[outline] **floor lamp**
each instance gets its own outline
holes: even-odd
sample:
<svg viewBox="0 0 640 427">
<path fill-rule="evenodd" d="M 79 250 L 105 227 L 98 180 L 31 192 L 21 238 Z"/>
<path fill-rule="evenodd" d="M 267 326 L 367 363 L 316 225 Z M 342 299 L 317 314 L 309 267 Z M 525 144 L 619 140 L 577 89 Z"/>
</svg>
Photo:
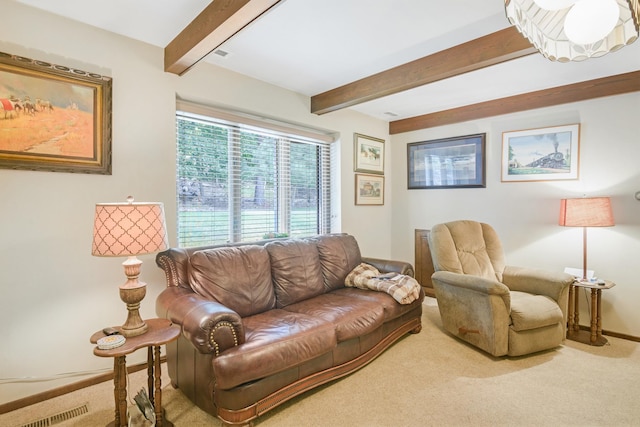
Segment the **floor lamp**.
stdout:
<svg viewBox="0 0 640 427">
<path fill-rule="evenodd" d="M 605 227 L 615 225 L 609 197 L 597 197 L 593 198 L 585 198 L 561 199 L 559 225 L 571 227 L 583 227 L 583 273 L 582 280 L 587 281 L 587 227 Z"/>
<path fill-rule="evenodd" d="M 129 196 L 126 203 L 96 203 L 93 237 L 92 255 L 96 256 L 117 257 L 128 256 L 127 260 L 123 262 L 127 281 L 119 287 L 121 300 L 126 303 L 128 311 L 127 321 L 120 329 L 120 333 L 127 338 L 143 334 L 147 331 L 148 327 L 139 315 L 139 306 L 146 293 L 146 283 L 138 280 L 142 262 L 135 255 L 155 253 L 168 248 L 168 239 L 165 221 L 163 203 L 134 203 L 133 198 Z"/>
</svg>

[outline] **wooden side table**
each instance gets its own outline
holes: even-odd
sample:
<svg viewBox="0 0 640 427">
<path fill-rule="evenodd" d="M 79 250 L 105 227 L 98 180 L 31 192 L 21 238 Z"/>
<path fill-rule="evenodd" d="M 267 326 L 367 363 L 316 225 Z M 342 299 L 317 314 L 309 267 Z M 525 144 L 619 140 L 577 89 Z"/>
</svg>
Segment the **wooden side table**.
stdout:
<svg viewBox="0 0 640 427">
<path fill-rule="evenodd" d="M 602 335 L 601 293 L 603 289 L 609 289 L 616 285 L 615 283 L 608 281 L 601 285 L 591 282 L 576 281 L 569 287 L 568 326 L 567 338 L 576 341 L 596 346 L 602 346 L 609 341 Z M 579 301 L 578 288 L 586 288 L 591 289 L 591 308 L 590 331 L 580 330 L 579 323 Z"/>
<path fill-rule="evenodd" d="M 127 402 L 126 355 L 131 353 L 141 348 L 147 348 L 148 392 L 150 401 L 154 404 L 157 427 L 170 427 L 174 425 L 164 418 L 162 408 L 160 354 L 161 346 L 177 339 L 180 334 L 180 327 L 172 324 L 168 319 L 147 319 L 148 331 L 141 335 L 127 338 L 125 344 L 117 348 L 106 350 L 100 349 L 96 346 L 94 350 L 94 355 L 102 357 L 114 357 L 114 382 L 115 420 L 107 426 L 124 427 L 128 426 L 127 411 Z M 90 342 L 95 344 L 101 338 L 105 336 L 102 329 L 91 336 Z"/>
</svg>

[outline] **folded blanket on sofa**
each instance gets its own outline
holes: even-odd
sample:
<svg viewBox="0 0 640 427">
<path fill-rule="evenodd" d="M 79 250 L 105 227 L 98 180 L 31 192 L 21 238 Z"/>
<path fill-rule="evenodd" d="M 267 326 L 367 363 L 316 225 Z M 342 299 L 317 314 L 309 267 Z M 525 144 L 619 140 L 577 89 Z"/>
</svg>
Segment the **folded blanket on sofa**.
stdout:
<svg viewBox="0 0 640 427">
<path fill-rule="evenodd" d="M 371 290 L 385 292 L 392 296 L 395 300 L 401 304 L 409 304 L 418 298 L 420 294 L 420 285 L 415 279 L 409 276 L 393 273 L 381 274 L 374 266 L 365 263 L 361 263 L 348 274 L 345 280 L 345 286 Z"/>
</svg>

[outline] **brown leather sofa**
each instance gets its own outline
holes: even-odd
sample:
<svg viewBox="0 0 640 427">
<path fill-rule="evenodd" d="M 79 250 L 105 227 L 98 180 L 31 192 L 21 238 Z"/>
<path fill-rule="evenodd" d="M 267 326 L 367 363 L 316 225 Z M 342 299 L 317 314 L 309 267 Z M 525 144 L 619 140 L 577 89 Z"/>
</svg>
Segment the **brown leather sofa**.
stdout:
<svg viewBox="0 0 640 427">
<path fill-rule="evenodd" d="M 202 409 L 218 417 L 227 424 L 245 424 L 287 400 L 308 390 L 354 371 L 366 364 L 408 332 L 420 332 L 423 294 L 410 304 L 400 304 L 386 293 L 345 287 L 344 282 L 348 273 L 362 262 L 372 264 L 382 272 L 393 271 L 413 276 L 412 264 L 362 257 L 355 237 L 344 234 L 332 234 L 306 239 L 277 239 L 248 244 L 235 244 L 195 248 L 172 248 L 157 255 L 156 264 L 165 271 L 168 287 L 157 297 L 156 308 L 158 315 L 182 326 L 181 338 L 167 346 L 167 365 L 172 384 Z"/>
</svg>

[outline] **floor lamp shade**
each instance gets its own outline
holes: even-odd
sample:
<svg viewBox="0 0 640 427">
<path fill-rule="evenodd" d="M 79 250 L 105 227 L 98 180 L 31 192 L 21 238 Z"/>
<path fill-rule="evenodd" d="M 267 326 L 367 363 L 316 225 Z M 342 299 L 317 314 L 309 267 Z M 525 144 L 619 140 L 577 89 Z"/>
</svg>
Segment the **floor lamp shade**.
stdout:
<svg viewBox="0 0 640 427">
<path fill-rule="evenodd" d="M 585 198 L 563 199 L 561 201 L 559 225 L 573 227 L 603 227 L 615 225 L 609 197 L 597 197 L 595 198 Z"/>
<path fill-rule="evenodd" d="M 96 256 L 117 257 L 128 256 L 127 260 L 123 262 L 127 281 L 119 287 L 121 299 L 127 304 L 128 316 L 125 323 L 121 328 L 121 334 L 127 337 L 140 335 L 146 332 L 148 328 L 139 313 L 139 306 L 146 293 L 146 283 L 139 281 L 140 268 L 142 263 L 135 255 L 148 254 L 168 249 L 168 240 L 163 203 L 134 203 L 133 198 L 129 197 L 126 203 L 96 203 L 93 236 L 92 255 Z"/>
<path fill-rule="evenodd" d="M 559 225 L 571 227 L 583 227 L 583 280 L 587 280 L 587 227 L 605 227 L 615 225 L 609 197 L 597 197 L 593 198 L 585 198 L 561 199 Z"/>
</svg>

